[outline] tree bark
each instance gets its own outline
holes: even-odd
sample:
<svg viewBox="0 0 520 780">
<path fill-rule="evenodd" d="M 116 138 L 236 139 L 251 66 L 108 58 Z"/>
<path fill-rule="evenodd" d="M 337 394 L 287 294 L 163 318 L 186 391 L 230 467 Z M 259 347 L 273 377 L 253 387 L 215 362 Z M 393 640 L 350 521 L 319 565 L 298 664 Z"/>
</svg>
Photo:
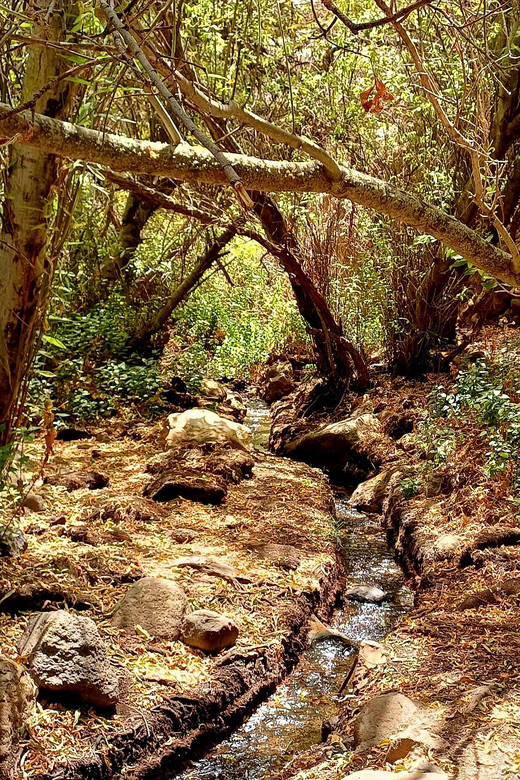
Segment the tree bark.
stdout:
<svg viewBox="0 0 520 780">
<path fill-rule="evenodd" d="M 516 286 L 520 286 L 520 273 L 513 272 L 511 255 L 499 248 L 491 245 L 474 231 L 441 209 L 383 181 L 341 166 L 341 180 L 331 181 L 322 165 L 316 162 L 306 163 L 266 160 L 248 156 L 229 154 L 230 160 L 247 189 L 265 192 L 326 192 L 336 197 L 345 198 L 409 225 L 419 231 L 433 236 L 475 265 L 501 281 Z M 8 106 L 0 103 L 0 131 L 13 134 L 22 133 L 25 144 L 50 154 L 54 152 L 64 157 L 100 163 L 114 169 L 167 176 L 182 181 L 223 185 L 228 183 L 225 175 L 210 153 L 203 149 L 183 144 L 173 147 L 165 144 L 142 141 L 92 130 L 37 114 L 32 117 L 31 112 L 25 112 L 2 121 L 1 114 L 8 112 Z"/>
<path fill-rule="evenodd" d="M 5 180 L 5 195 L 0 233 L 0 446 L 10 440 L 12 427 L 20 423 L 20 395 L 26 379 L 36 333 L 45 311 L 50 284 L 54 270 L 54 260 L 46 250 L 53 184 L 56 180 L 58 159 L 51 149 L 42 149 L 35 145 L 16 143 L 10 147 Z M 41 87 L 67 69 L 67 62 L 55 49 L 44 46 L 31 46 L 28 53 L 21 98 L 22 102 L 29 100 Z M 42 0 L 36 4 L 41 20 L 35 23 L 31 37 L 46 40 L 62 40 L 65 34 L 67 13 L 72 5 L 66 0 L 57 0 L 51 20 L 45 20 L 49 3 Z M 68 113 L 74 86 L 65 80 L 36 100 L 36 110 L 54 123 L 60 115 Z"/>
</svg>

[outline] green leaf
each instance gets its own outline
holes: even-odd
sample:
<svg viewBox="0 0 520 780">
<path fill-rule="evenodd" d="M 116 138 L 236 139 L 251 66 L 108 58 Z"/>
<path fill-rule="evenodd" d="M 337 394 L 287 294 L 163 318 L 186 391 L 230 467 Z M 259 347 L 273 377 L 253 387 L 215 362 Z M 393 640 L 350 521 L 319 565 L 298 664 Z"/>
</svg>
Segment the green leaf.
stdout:
<svg viewBox="0 0 520 780">
<path fill-rule="evenodd" d="M 66 349 L 66 346 L 59 340 L 54 337 L 47 335 L 43 335 L 43 340 L 52 345 L 61 349 Z"/>
</svg>

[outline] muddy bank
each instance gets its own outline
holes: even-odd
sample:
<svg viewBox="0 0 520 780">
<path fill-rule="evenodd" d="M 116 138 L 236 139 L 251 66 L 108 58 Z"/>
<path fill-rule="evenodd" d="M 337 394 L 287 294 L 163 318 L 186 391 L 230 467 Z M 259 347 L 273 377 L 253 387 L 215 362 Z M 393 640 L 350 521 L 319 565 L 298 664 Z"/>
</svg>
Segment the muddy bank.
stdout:
<svg viewBox="0 0 520 780">
<path fill-rule="evenodd" d="M 193 689 L 185 696 L 175 696 L 166 704 L 137 715 L 124 729 L 111 735 L 109 745 L 104 737 L 92 742 L 93 756 L 46 776 L 58 780 L 108 780 L 119 776 L 123 771 L 128 780 L 143 780 L 150 777 L 157 778 L 178 769 L 180 762 L 196 755 L 196 751 L 220 739 L 243 720 L 262 699 L 271 692 L 293 667 L 307 644 L 308 620 L 313 613 L 320 615 L 324 621 L 329 618 L 341 594 L 344 574 L 340 565 L 336 563 L 325 572 L 320 582 L 320 589 L 302 593 L 290 608 L 285 609 L 279 616 L 279 629 L 283 637 L 277 646 L 267 649 L 248 648 L 231 650 L 217 662 L 211 680 Z"/>
</svg>

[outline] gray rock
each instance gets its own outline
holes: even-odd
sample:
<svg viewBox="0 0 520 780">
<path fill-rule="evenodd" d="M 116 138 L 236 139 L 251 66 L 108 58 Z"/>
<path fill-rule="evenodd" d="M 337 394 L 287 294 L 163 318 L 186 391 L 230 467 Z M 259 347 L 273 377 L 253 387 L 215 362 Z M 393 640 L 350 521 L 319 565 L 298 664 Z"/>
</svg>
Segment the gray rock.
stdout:
<svg viewBox="0 0 520 780">
<path fill-rule="evenodd" d="M 210 442 L 227 443 L 238 449 L 249 450 L 251 445 L 251 431 L 244 425 L 222 417 L 208 409 L 194 408 L 181 413 L 172 414 L 168 418 L 170 428 L 166 440 L 168 446 L 199 444 Z"/>
<path fill-rule="evenodd" d="M 22 555 L 26 551 L 28 544 L 25 534 L 18 528 L 5 525 L 0 525 L 0 555 L 4 556 L 15 557 Z"/>
<path fill-rule="evenodd" d="M 166 502 L 179 497 L 206 504 L 220 504 L 227 494 L 227 486 L 224 480 L 220 477 L 204 473 L 197 469 L 183 466 L 175 469 L 168 469 L 162 473 L 145 488 L 144 495 L 151 498 L 156 502 Z"/>
<path fill-rule="evenodd" d="M 294 388 L 293 374 L 292 365 L 288 362 L 280 362 L 273 365 L 268 368 L 264 377 L 264 385 L 262 394 L 267 403 L 271 403 L 280 399 L 292 392 Z"/>
<path fill-rule="evenodd" d="M 419 709 L 417 705 L 403 694 L 393 692 L 373 698 L 365 705 L 354 721 L 354 745 L 364 750 L 377 744 L 384 739 L 389 739 L 409 725 Z"/>
<path fill-rule="evenodd" d="M 115 706 L 119 698 L 119 679 L 115 669 L 111 666 L 107 656 L 104 642 L 99 633 L 96 624 L 89 618 L 73 614 L 63 610 L 46 613 L 35 613 L 30 616 L 26 630 L 19 643 L 18 648 L 20 655 L 26 658 L 29 672 L 32 678 L 40 688 L 58 692 L 68 692 L 76 694 L 88 703 L 101 707 Z"/>
<path fill-rule="evenodd" d="M 136 624 L 140 626 L 153 636 L 161 639 L 172 640 L 178 639 L 181 633 L 182 624 L 188 603 L 186 595 L 180 586 L 174 581 L 160 578 L 144 577 L 129 587 L 126 593 L 116 606 L 112 618 L 112 623 L 117 627 L 134 633 Z"/>
<path fill-rule="evenodd" d="M 181 638 L 184 644 L 208 652 L 216 652 L 235 643 L 239 633 L 237 625 L 229 618 L 216 612 L 208 610 L 197 610 L 186 617 Z"/>
<path fill-rule="evenodd" d="M 388 598 L 388 594 L 383 590 L 374 586 L 362 585 L 356 585 L 346 591 L 345 596 L 350 600 L 368 603 L 379 603 Z"/>
<path fill-rule="evenodd" d="M 26 508 L 34 512 L 40 512 L 44 511 L 45 506 L 45 502 L 43 497 L 39 495 L 32 491 L 29 491 L 25 497 L 22 502 L 22 507 Z"/>
<path fill-rule="evenodd" d="M 25 669 L 20 665 L 9 659 L 0 657 L 0 777 L 3 767 L 13 753 L 13 749 L 19 736 L 35 712 L 36 689 Z"/>
</svg>

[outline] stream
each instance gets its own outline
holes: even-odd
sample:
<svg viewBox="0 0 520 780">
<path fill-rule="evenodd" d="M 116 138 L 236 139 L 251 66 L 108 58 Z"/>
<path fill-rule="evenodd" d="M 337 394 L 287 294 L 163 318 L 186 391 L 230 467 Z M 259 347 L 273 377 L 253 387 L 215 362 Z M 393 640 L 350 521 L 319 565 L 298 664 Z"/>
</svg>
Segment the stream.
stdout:
<svg viewBox="0 0 520 780">
<path fill-rule="evenodd" d="M 321 723 L 340 713 L 349 694 L 338 697 L 338 692 L 350 666 L 354 651 L 338 639 L 329 638 L 310 647 L 285 681 L 230 737 L 216 746 L 201 759 L 175 777 L 184 780 L 266 780 L 278 771 L 296 754 L 321 741 Z M 382 640 L 413 603 L 413 594 L 404 586 L 403 578 L 384 539 L 378 516 L 357 512 L 347 506 L 348 494 L 335 488 L 335 504 L 342 545 L 341 551 L 349 585 L 364 584 L 379 586 L 389 594 L 389 599 L 381 604 L 347 603 L 335 616 L 332 626 L 355 640 Z M 253 429 L 253 445 L 260 450 L 266 451 L 270 426 L 269 408 L 257 398 L 248 402 L 248 415 L 244 423 Z"/>
</svg>

